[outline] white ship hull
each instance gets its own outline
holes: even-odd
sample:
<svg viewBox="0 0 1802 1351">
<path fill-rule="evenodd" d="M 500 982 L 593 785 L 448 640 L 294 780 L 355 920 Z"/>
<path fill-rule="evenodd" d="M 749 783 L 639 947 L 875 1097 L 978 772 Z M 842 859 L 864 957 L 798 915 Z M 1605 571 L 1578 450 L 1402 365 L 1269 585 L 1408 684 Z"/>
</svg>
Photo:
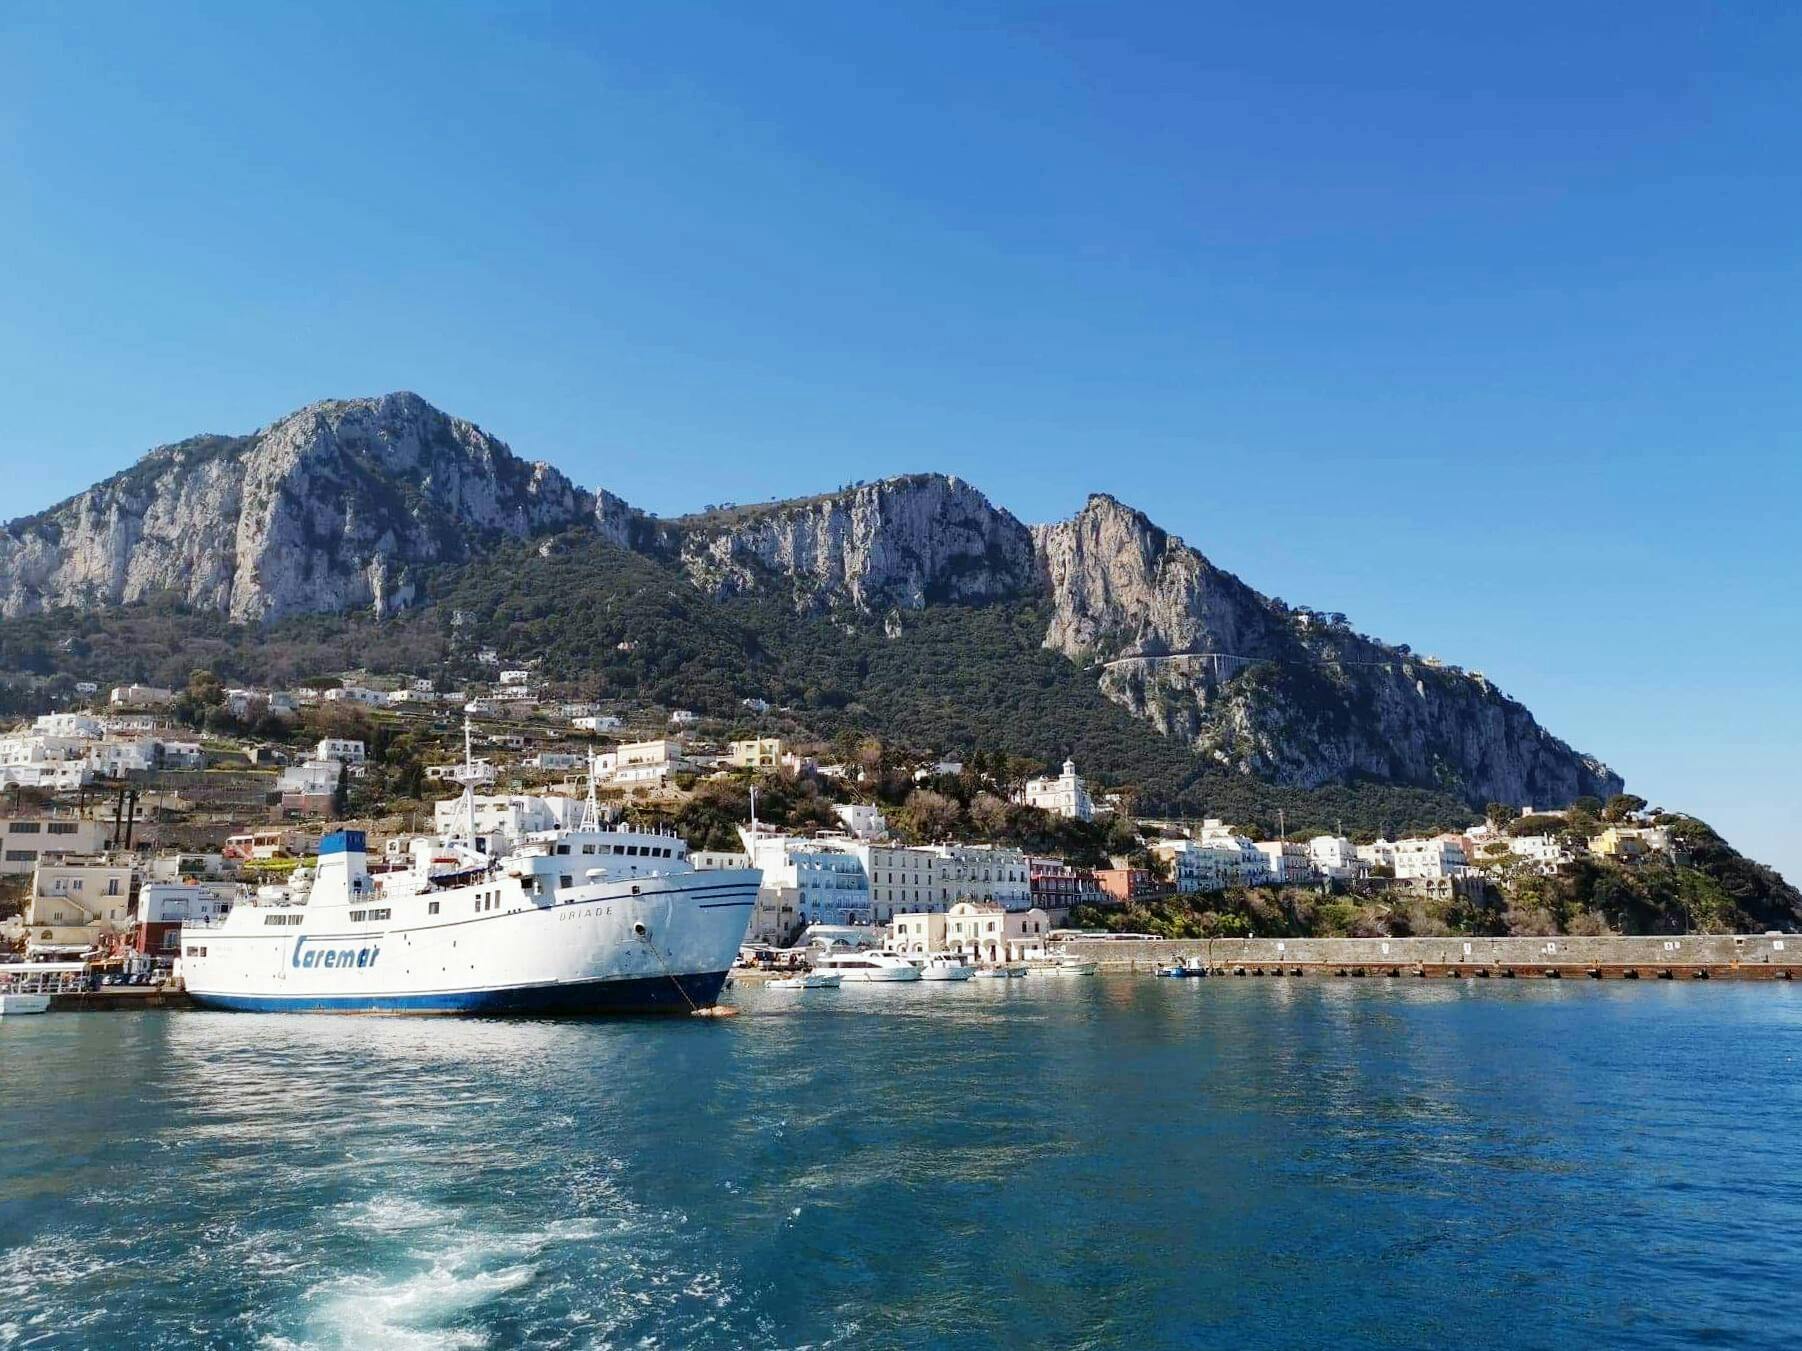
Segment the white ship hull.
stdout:
<svg viewBox="0 0 1802 1351">
<path fill-rule="evenodd" d="M 242 907 L 218 927 L 184 929 L 181 974 L 189 995 L 205 1007 L 246 1011 L 478 1013 L 681 1012 L 715 1003 L 749 924 L 760 881 L 759 872 L 700 870 L 603 882 L 535 895 L 513 880 L 498 877 L 457 889 L 323 906 L 316 902 L 295 911 L 289 927 L 269 927 L 270 917 L 255 907 Z M 353 917 L 386 912 L 380 923 Z"/>
</svg>

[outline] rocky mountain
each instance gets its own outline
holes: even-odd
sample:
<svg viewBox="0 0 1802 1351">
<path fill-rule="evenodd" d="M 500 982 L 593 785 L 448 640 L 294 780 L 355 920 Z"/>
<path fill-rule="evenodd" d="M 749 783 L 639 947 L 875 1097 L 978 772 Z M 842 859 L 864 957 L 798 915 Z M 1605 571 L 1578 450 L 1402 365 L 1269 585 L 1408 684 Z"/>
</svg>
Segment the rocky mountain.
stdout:
<svg viewBox="0 0 1802 1351">
<path fill-rule="evenodd" d="M 1104 696 L 1209 767 L 1297 788 L 1372 781 L 1446 792 L 1467 801 L 1554 804 L 1620 790 L 1619 776 L 1558 740 L 1484 678 L 1355 633 L 1339 614 L 1294 609 L 1259 593 L 1126 505 L 1095 495 L 1071 520 L 1029 528 L 959 478 L 920 473 L 802 499 L 657 520 L 604 491 L 583 491 L 550 466 L 518 460 L 502 442 L 406 393 L 312 405 L 248 437 L 202 437 L 153 451 L 131 469 L 46 512 L 0 529 L 0 613 L 13 617 L 66 607 L 83 610 L 165 598 L 234 621 L 267 621 L 302 612 L 396 611 L 454 584 L 445 568 L 480 561 L 501 542 L 557 533 L 622 548 L 707 603 L 777 600 L 788 617 L 767 644 L 832 643 L 864 628 L 894 641 L 924 612 L 950 607 L 1007 607 L 1010 634 L 1025 626 Z M 749 653 L 760 649 L 757 615 L 720 612 Z M 798 635 L 791 624 L 830 621 L 834 631 Z M 510 574 L 484 581 L 482 594 L 517 583 Z M 692 662 L 694 653 L 670 652 L 672 670 Z M 854 681 L 881 665 L 865 654 Z"/>
<path fill-rule="evenodd" d="M 1361 777 L 1443 787 L 1471 796 L 1512 803 L 1564 803 L 1585 793 L 1605 797 L 1620 790 L 1622 780 L 1599 761 L 1579 754 L 1541 728 L 1524 706 L 1498 692 L 1482 677 L 1355 633 L 1340 615 L 1291 608 L 1260 594 L 1130 508 L 1098 494 L 1071 520 L 1034 529 L 1035 547 L 1054 607 L 1046 644 L 1093 668 L 1107 696 L 1222 764 L 1272 781 L 1309 786 Z"/>
<path fill-rule="evenodd" d="M 1030 531 L 1010 514 L 993 506 L 980 491 L 953 476 L 918 474 L 853 487 L 837 493 L 749 508 L 736 508 L 675 520 L 660 536 L 694 584 L 718 597 L 755 591 L 776 580 L 791 590 L 798 608 L 815 611 L 843 605 L 866 613 L 887 608 L 918 609 L 932 602 L 977 603 L 1016 597 L 1032 588 L 1036 572 Z"/>
<path fill-rule="evenodd" d="M 469 559 L 487 539 L 559 529 L 596 517 L 597 501 L 548 465 L 524 462 L 474 424 L 444 414 L 411 393 L 315 403 L 249 436 L 201 436 L 151 451 L 132 468 L 47 511 L 0 529 L 0 615 L 15 617 L 51 608 L 119 605 L 165 595 L 239 621 L 265 620 L 296 612 L 372 607 L 379 611 L 413 601 L 421 567 Z"/>
</svg>

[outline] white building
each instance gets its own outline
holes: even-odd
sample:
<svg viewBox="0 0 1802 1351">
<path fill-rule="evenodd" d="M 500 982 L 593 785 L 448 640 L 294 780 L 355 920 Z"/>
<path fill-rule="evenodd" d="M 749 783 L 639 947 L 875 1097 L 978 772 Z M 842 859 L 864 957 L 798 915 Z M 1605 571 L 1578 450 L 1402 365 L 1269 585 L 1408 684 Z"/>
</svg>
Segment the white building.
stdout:
<svg viewBox="0 0 1802 1351">
<path fill-rule="evenodd" d="M 197 769 L 203 767 L 205 759 L 203 745 L 198 741 L 184 741 L 158 740 L 156 744 L 157 753 L 163 768 Z"/>
<path fill-rule="evenodd" d="M 1241 851 L 1234 844 L 1204 843 L 1192 839 L 1156 840 L 1149 847 L 1153 854 L 1170 862 L 1174 889 L 1179 893 L 1208 893 L 1220 891 L 1238 884 L 1243 872 Z"/>
<path fill-rule="evenodd" d="M 387 692 L 356 686 L 342 686 L 324 691 L 323 698 L 327 703 L 345 702 L 374 707 L 386 706 L 390 700 Z"/>
<path fill-rule="evenodd" d="M 1000 846 L 952 843 L 925 846 L 923 852 L 936 856 L 933 881 L 937 906 L 945 910 L 958 901 L 970 901 L 998 905 L 1009 911 L 1028 909 L 1032 903 L 1029 861 L 1022 850 Z"/>
<path fill-rule="evenodd" d="M 1367 873 L 1367 866 L 1359 857 L 1356 846 L 1347 838 L 1337 836 L 1322 835 L 1311 838 L 1307 846 L 1310 863 L 1317 876 L 1337 881 L 1355 880 Z"/>
<path fill-rule="evenodd" d="M 1060 816 L 1086 821 L 1093 820 L 1094 809 L 1092 800 L 1077 772 L 1073 759 L 1066 759 L 1058 776 L 1034 778 L 1026 783 L 1019 799 L 1025 804 Z"/>
<path fill-rule="evenodd" d="M 278 777 L 277 789 L 282 795 L 327 796 L 335 793 L 344 766 L 336 760 L 313 759 L 285 768 Z"/>
<path fill-rule="evenodd" d="M 531 672 L 526 669 L 506 669 L 499 672 L 499 683 L 504 686 L 517 686 L 522 687 L 530 684 Z"/>
<path fill-rule="evenodd" d="M 79 789 L 93 780 L 94 772 L 85 761 L 50 761 L 30 763 L 0 763 L 0 787 L 16 786 L 61 792 Z"/>
<path fill-rule="evenodd" d="M 1396 879 L 1439 881 L 1463 876 L 1468 870 L 1468 863 L 1461 845 L 1456 838 L 1440 836 L 1428 839 L 1412 838 L 1396 842 L 1393 847 L 1394 868 Z"/>
<path fill-rule="evenodd" d="M 681 744 L 671 738 L 621 744 L 613 753 L 611 780 L 615 785 L 628 788 L 665 786 L 674 774 L 692 768 L 683 757 Z"/>
<path fill-rule="evenodd" d="M 1216 846 L 1238 855 L 1228 885 L 1248 887 L 1266 885 L 1271 881 L 1266 857 L 1250 839 L 1235 832 L 1218 819 L 1210 818 L 1204 821 L 1197 837 L 1199 843 Z"/>
<path fill-rule="evenodd" d="M 679 708 L 671 711 L 669 722 L 672 726 L 688 726 L 699 722 L 699 714 L 692 710 Z"/>
<path fill-rule="evenodd" d="M 849 833 L 860 840 L 880 840 L 887 838 L 888 830 L 886 820 L 879 807 L 872 804 L 834 804 L 833 810 Z"/>
<path fill-rule="evenodd" d="M 1274 885 L 1298 885 L 1313 881 L 1313 871 L 1308 846 L 1299 842 L 1285 841 L 1258 842 L 1255 846 L 1265 859 L 1265 870 L 1270 883 Z"/>
<path fill-rule="evenodd" d="M 554 752 L 544 751 L 527 758 L 523 763 L 525 767 L 545 771 L 560 771 L 584 767 L 586 763 L 586 756 L 571 752 Z"/>
<path fill-rule="evenodd" d="M 42 715 L 36 718 L 33 724 L 33 732 L 43 735 L 62 738 L 98 738 L 105 733 L 104 724 L 97 718 L 86 713 L 66 712 Z"/>
<path fill-rule="evenodd" d="M 1506 838 L 1509 854 L 1528 861 L 1539 871 L 1547 875 L 1553 874 L 1574 860 L 1574 853 L 1559 837 L 1548 835 L 1532 835 Z"/>
<path fill-rule="evenodd" d="M 23 766 L 82 760 L 91 743 L 89 738 L 78 736 L 59 736 L 33 732 L 0 737 L 0 766 Z"/>
<path fill-rule="evenodd" d="M 863 862 L 856 852 L 840 843 L 761 833 L 753 837 L 747 827 L 739 830 L 753 865 L 763 871 L 763 886 L 767 889 L 792 888 L 796 893 L 797 920 L 801 927 L 812 924 L 867 926 L 873 923 L 870 886 Z"/>
<path fill-rule="evenodd" d="M 139 740 L 107 740 L 91 745 L 86 752 L 86 759 L 97 775 L 105 777 L 118 777 L 131 772 L 148 772 L 157 766 L 158 742 L 147 738 Z"/>
<path fill-rule="evenodd" d="M 174 693 L 167 689 L 133 684 L 112 689 L 109 698 L 109 705 L 114 708 L 150 708 L 166 706 L 173 702 Z"/>
<path fill-rule="evenodd" d="M 316 747 L 313 759 L 322 761 L 333 760 L 348 764 L 363 764 L 366 760 L 366 750 L 364 742 L 354 739 L 330 738 L 322 738 Z"/>
<path fill-rule="evenodd" d="M 885 923 L 903 911 L 943 911 L 949 907 L 949 899 L 940 899 L 939 872 L 944 863 L 940 855 L 930 850 L 866 841 L 852 841 L 847 845 L 861 860 L 869 880 L 873 918 L 876 923 Z"/>
<path fill-rule="evenodd" d="M 593 732 L 600 732 L 617 730 L 623 726 L 621 717 L 604 714 L 585 714 L 572 718 L 572 724 L 578 730 Z"/>
</svg>

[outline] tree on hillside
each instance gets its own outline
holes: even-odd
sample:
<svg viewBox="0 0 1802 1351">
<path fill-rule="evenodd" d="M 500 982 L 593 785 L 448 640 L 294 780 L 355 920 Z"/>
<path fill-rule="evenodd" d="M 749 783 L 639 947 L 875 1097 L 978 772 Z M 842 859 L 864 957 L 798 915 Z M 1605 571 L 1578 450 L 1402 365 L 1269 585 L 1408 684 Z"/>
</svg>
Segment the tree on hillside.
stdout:
<svg viewBox="0 0 1802 1351">
<path fill-rule="evenodd" d="M 911 840 L 922 843 L 930 843 L 956 834 L 962 822 L 962 809 L 956 800 L 932 789 L 920 788 L 910 794 L 898 813 L 898 822 L 903 833 Z"/>
<path fill-rule="evenodd" d="M 1610 798 L 1602 812 L 1603 819 L 1610 822 L 1619 822 L 1644 810 L 1647 805 L 1647 800 L 1637 795 L 1623 792 Z"/>
</svg>

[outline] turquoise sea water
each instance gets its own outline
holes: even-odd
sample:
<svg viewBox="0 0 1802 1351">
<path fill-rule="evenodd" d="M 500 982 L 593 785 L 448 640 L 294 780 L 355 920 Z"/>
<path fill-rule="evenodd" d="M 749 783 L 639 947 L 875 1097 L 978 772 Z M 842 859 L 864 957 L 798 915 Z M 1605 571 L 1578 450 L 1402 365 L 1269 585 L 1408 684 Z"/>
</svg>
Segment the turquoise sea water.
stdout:
<svg viewBox="0 0 1802 1351">
<path fill-rule="evenodd" d="M 1793 1299 L 1802 1247 L 1802 1181 L 1794 1162 L 1802 1112 L 1802 990 L 1762 985 L 1102 978 L 735 994 L 746 1015 L 730 1021 L 469 1021 L 202 1014 L 47 1015 L 0 1026 L 0 1347 L 843 1347 L 1770 1346 L 1801 1343 Z"/>
</svg>

